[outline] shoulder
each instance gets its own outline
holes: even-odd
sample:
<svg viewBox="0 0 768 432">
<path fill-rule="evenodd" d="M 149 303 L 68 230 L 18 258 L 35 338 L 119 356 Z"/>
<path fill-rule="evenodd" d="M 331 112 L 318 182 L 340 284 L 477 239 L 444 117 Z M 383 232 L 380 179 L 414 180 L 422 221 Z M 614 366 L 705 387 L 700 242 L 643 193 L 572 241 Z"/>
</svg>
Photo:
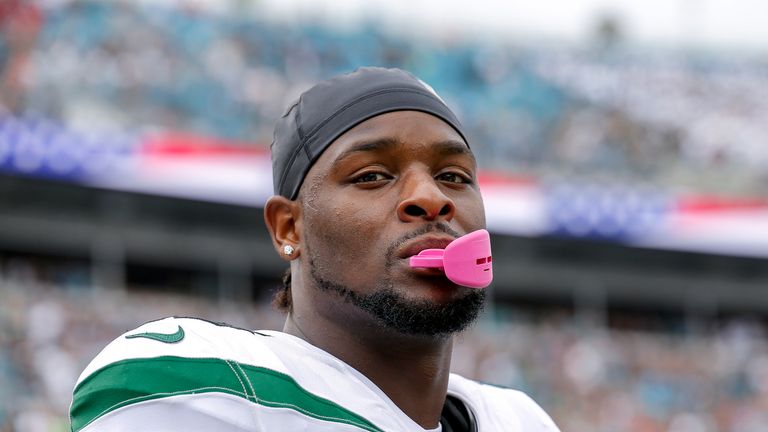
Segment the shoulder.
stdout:
<svg viewBox="0 0 768 432">
<path fill-rule="evenodd" d="M 169 317 L 146 323 L 119 336 L 103 349 L 81 374 L 79 381 L 106 366 L 117 362 L 168 356 L 174 356 L 188 358 L 200 358 L 243 357 L 239 348 L 244 343 L 258 347 L 263 345 L 257 343 L 259 338 L 268 337 L 263 334 L 197 318 Z"/>
<path fill-rule="evenodd" d="M 381 431 L 363 413 L 369 413 L 372 397 L 366 397 L 367 387 L 361 384 L 355 386 L 347 368 L 328 354 L 295 337 L 276 331 L 251 331 L 191 318 L 168 318 L 143 325 L 120 336 L 105 348 L 84 371 L 75 387 L 70 412 L 71 432 L 93 432 L 128 430 L 135 432 L 170 431 L 201 432 L 215 430 L 239 431 L 250 430 L 311 430 L 320 432 L 353 431 Z"/>
<path fill-rule="evenodd" d="M 558 428 L 548 414 L 530 397 L 522 391 L 478 382 L 452 373 L 449 382 L 448 392 L 461 399 L 470 406 L 475 413 L 481 430 L 495 426 L 507 428 L 506 430 L 516 430 L 530 432 L 559 432 Z M 516 428 L 509 429 L 514 424 Z"/>
<path fill-rule="evenodd" d="M 279 367 L 279 362 L 263 340 L 270 339 L 268 335 L 194 318 L 181 318 L 171 317 L 147 323 L 118 337 L 100 352 L 83 371 L 75 387 L 70 411 L 73 430 L 79 430 L 102 416 L 125 407 L 142 402 L 155 401 L 172 396 L 184 396 L 215 393 L 237 398 L 247 398 L 252 392 L 248 386 L 245 369 L 250 368 L 257 370 Z"/>
</svg>

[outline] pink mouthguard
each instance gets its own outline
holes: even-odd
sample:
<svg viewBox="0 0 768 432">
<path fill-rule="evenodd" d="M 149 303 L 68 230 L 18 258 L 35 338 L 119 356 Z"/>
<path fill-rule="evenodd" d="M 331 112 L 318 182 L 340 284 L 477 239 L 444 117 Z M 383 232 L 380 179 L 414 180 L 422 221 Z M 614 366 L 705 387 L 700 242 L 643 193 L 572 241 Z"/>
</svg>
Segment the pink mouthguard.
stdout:
<svg viewBox="0 0 768 432">
<path fill-rule="evenodd" d="M 445 249 L 425 249 L 418 254 L 410 258 L 410 266 L 420 268 L 439 268 L 445 272 L 447 278 L 456 284 L 473 288 L 483 288 L 489 286 L 493 277 L 490 239 L 488 231 L 481 229 L 460 237 L 451 242 Z"/>
</svg>

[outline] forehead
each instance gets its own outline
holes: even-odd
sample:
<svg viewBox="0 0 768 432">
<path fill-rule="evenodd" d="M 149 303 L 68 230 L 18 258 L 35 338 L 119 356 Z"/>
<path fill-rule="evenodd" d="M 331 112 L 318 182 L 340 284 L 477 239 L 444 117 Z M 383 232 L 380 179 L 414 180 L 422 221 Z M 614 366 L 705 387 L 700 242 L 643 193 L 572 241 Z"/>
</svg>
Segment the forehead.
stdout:
<svg viewBox="0 0 768 432">
<path fill-rule="evenodd" d="M 396 156 L 400 161 L 421 158 L 429 158 L 433 160 L 449 156 L 465 158 L 469 165 L 477 166 L 474 156 L 460 134 L 447 123 L 436 116 L 418 111 L 396 111 L 375 116 L 355 126 L 337 138 L 321 155 L 309 170 L 300 189 L 300 197 L 309 189 L 316 190 L 330 174 L 347 160 L 354 160 L 356 155 L 387 153 L 391 156 Z"/>
</svg>

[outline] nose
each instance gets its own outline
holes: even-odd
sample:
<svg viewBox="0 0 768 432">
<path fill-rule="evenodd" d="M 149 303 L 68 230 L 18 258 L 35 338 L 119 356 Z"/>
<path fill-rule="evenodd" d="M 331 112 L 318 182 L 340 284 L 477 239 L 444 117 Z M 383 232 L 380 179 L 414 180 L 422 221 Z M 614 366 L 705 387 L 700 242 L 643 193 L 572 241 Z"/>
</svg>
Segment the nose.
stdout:
<svg viewBox="0 0 768 432">
<path fill-rule="evenodd" d="M 435 179 L 430 175 L 425 173 L 407 176 L 404 180 L 401 194 L 402 198 L 397 207 L 397 214 L 399 219 L 404 222 L 415 222 L 420 220 L 433 221 L 440 219 L 450 222 L 455 214 L 455 205 L 452 199 L 443 193 Z"/>
</svg>

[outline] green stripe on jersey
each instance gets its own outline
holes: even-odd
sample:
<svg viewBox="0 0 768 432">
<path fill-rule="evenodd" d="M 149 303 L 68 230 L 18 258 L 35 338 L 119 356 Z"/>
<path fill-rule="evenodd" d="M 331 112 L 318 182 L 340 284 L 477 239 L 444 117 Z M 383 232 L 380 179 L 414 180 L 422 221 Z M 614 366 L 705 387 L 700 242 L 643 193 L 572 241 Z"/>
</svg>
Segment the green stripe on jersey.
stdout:
<svg viewBox="0 0 768 432">
<path fill-rule="evenodd" d="M 71 410 L 71 431 L 77 432 L 100 417 L 116 409 L 140 402 L 172 396 L 216 392 L 234 395 L 263 406 L 292 409 L 312 418 L 351 425 L 370 432 L 382 432 L 379 428 L 364 418 L 333 402 L 313 394 L 303 388 L 290 376 L 268 369 L 217 358 L 190 358 L 165 356 L 161 357 L 123 360 L 103 367 L 90 375 L 75 388 Z"/>
</svg>

